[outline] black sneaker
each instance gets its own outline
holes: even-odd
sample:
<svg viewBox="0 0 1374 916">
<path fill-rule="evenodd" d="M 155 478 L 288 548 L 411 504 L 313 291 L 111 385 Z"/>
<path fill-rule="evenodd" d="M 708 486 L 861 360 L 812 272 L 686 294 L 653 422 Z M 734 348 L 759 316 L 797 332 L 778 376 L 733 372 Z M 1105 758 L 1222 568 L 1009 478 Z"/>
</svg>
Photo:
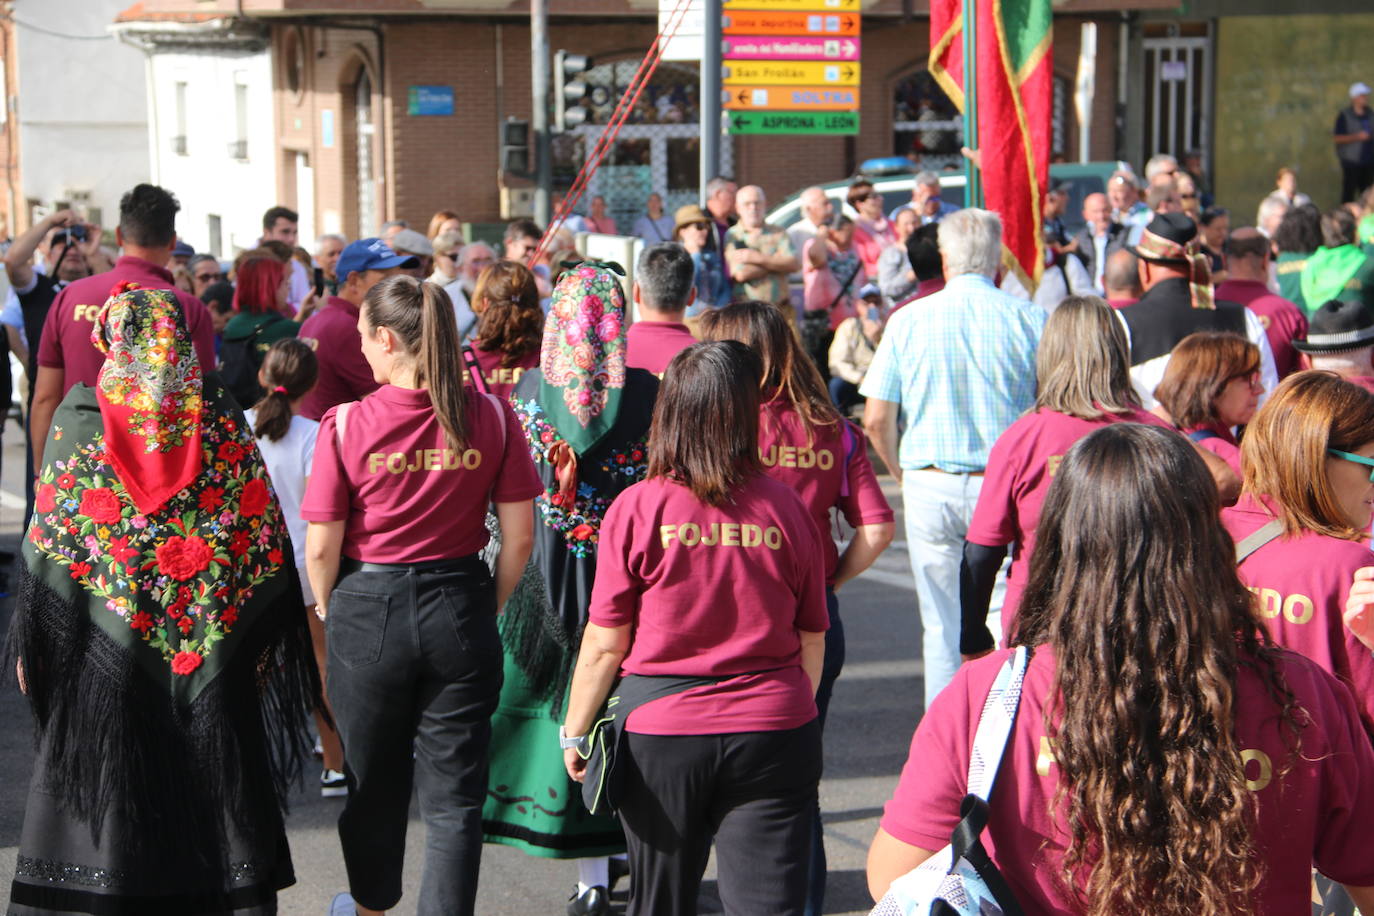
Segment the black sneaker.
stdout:
<svg viewBox="0 0 1374 916">
<path fill-rule="evenodd" d="M 329 769 L 324 769 L 320 777 L 321 796 L 326 798 L 337 797 L 346 797 L 349 793 L 345 775 L 341 772 Z"/>
<path fill-rule="evenodd" d="M 628 863 L 626 858 L 622 856 L 610 856 L 608 864 L 608 890 L 613 892 L 621 879 L 629 875 Z"/>
<path fill-rule="evenodd" d="M 600 886 L 593 886 L 579 893 L 575 890 L 567 905 L 567 916 L 610 916 L 610 902 L 607 888 Z"/>
</svg>

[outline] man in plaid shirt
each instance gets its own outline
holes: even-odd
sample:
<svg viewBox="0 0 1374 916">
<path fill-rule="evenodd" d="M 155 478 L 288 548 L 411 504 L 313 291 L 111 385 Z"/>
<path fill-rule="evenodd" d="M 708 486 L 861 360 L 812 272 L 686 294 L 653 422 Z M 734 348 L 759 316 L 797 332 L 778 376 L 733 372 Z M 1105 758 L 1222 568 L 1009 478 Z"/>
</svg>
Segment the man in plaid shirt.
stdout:
<svg viewBox="0 0 1374 916">
<path fill-rule="evenodd" d="M 1034 303 L 1002 293 L 993 282 L 1001 262 L 1001 224 L 997 214 L 971 207 L 949 215 L 939 223 L 938 242 L 947 281 L 945 289 L 893 314 L 859 392 L 868 399 L 863 425 L 880 457 L 903 487 L 907 544 L 922 617 L 926 706 L 945 685 L 959 667 L 960 604 L 959 579 L 963 542 L 978 497 L 990 447 L 1012 422 L 1033 405 L 1036 390 L 1035 351 L 1047 313 Z M 999 609 L 1004 582 L 1000 582 L 992 604 Z M 907 425 L 898 440 L 898 411 Z"/>
</svg>

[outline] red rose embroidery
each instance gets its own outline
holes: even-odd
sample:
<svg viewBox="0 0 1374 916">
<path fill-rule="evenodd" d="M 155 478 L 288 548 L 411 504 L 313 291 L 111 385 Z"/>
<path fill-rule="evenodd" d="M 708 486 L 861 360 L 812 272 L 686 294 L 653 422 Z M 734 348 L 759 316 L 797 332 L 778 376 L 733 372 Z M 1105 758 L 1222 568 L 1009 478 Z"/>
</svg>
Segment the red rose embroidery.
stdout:
<svg viewBox="0 0 1374 916">
<path fill-rule="evenodd" d="M 35 502 L 35 511 L 46 514 L 55 510 L 56 506 L 55 498 L 56 492 L 56 487 L 52 484 L 42 484 L 39 488 Z"/>
<path fill-rule="evenodd" d="M 155 554 L 160 570 L 165 574 L 177 580 L 185 580 L 191 578 L 208 567 L 212 556 L 211 548 L 205 540 L 196 536 L 185 537 L 173 536 L 156 548 Z"/>
<path fill-rule="evenodd" d="M 112 537 L 108 550 L 109 555 L 116 564 L 124 564 L 138 556 L 138 550 L 129 546 L 129 536 Z"/>
<path fill-rule="evenodd" d="M 245 532 L 239 531 L 234 534 L 229 547 L 231 554 L 237 558 L 242 558 L 248 551 L 251 545 L 251 537 Z"/>
<path fill-rule="evenodd" d="M 203 491 L 200 495 L 198 504 L 199 508 L 207 512 L 216 512 L 224 502 L 224 489 L 219 487 L 210 487 Z"/>
<path fill-rule="evenodd" d="M 92 570 L 91 564 L 83 562 L 76 562 L 70 565 L 69 572 L 72 579 L 79 579 L 88 576 Z"/>
<path fill-rule="evenodd" d="M 203 660 L 200 654 L 194 652 L 178 651 L 172 660 L 171 667 L 174 674 L 186 676 L 194 672 L 201 664 Z"/>
<path fill-rule="evenodd" d="M 270 492 L 266 483 L 262 478 L 254 478 L 245 485 L 240 497 L 240 513 L 244 518 L 259 516 L 265 512 L 270 500 Z"/>
<path fill-rule="evenodd" d="M 64 473 L 57 478 L 57 486 L 64 489 L 69 489 L 76 485 L 77 480 L 74 475 L 68 473 Z"/>
<path fill-rule="evenodd" d="M 234 441 L 229 441 L 220 445 L 217 454 L 219 459 L 232 463 L 240 461 L 243 458 L 245 451 L 244 447 L 239 443 Z"/>
<path fill-rule="evenodd" d="M 183 635 L 188 634 L 192 628 L 194 624 L 193 618 L 189 616 L 183 616 L 177 620 L 177 625 Z"/>
<path fill-rule="evenodd" d="M 97 524 L 113 524 L 119 522 L 121 518 L 121 507 L 119 498 L 112 489 L 103 487 L 89 489 L 83 492 L 79 510 L 79 514 L 87 517 Z"/>
<path fill-rule="evenodd" d="M 233 606 L 228 606 L 220 613 L 219 620 L 226 628 L 231 627 L 235 624 L 238 618 L 238 609 Z"/>
<path fill-rule="evenodd" d="M 268 556 L 269 564 L 278 565 L 282 563 L 284 558 L 281 549 L 273 549 L 269 551 Z"/>
<path fill-rule="evenodd" d="M 591 537 L 594 531 L 591 525 L 584 523 L 572 528 L 571 535 L 574 539 L 581 540 L 585 540 Z"/>
<path fill-rule="evenodd" d="M 152 628 L 153 621 L 150 615 L 144 611 L 140 611 L 135 613 L 129 621 L 130 627 L 139 631 L 145 633 Z"/>
</svg>

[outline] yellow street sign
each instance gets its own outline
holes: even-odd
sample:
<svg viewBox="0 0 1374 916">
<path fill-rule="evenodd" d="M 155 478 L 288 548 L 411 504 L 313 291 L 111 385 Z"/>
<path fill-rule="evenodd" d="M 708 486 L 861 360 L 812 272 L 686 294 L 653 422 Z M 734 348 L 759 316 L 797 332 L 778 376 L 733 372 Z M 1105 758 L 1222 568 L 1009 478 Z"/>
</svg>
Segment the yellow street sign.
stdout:
<svg viewBox="0 0 1374 916">
<path fill-rule="evenodd" d="M 824 86 L 858 86 L 860 79 L 860 65 L 855 63 L 799 62 L 777 61 L 730 61 L 723 67 L 723 82 L 727 85 L 793 85 Z"/>
</svg>

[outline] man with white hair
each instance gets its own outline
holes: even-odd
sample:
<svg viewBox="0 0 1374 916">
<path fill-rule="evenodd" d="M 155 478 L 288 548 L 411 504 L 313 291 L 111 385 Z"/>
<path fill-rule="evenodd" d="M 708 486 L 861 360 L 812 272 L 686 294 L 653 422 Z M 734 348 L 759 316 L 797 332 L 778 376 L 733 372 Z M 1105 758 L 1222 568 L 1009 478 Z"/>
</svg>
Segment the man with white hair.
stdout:
<svg viewBox="0 0 1374 916">
<path fill-rule="evenodd" d="M 477 241 L 462 247 L 459 256 L 457 278 L 444 287 L 453 303 L 460 339 L 466 340 L 475 328 L 477 315 L 472 311 L 470 304 L 477 279 L 485 268 L 496 262 L 495 250 L 485 242 Z"/>
<path fill-rule="evenodd" d="M 1174 156 L 1161 153 L 1150 158 L 1147 162 L 1145 168 L 1145 177 L 1147 184 L 1154 185 L 1156 176 L 1165 175 L 1172 181 L 1178 171 L 1178 161 Z"/>
<path fill-rule="evenodd" d="M 1257 211 L 1256 224 L 1258 231 L 1268 239 L 1272 239 L 1275 232 L 1289 209 L 1289 203 L 1280 197 L 1272 194 L 1263 199 Z"/>
<path fill-rule="evenodd" d="M 942 200 L 939 177 L 934 171 L 924 170 L 915 174 L 910 202 L 894 209 L 889 215 L 889 219 L 895 222 L 897 214 L 902 210 L 909 208 L 914 210 L 918 216 L 920 225 L 936 223 L 960 208 Z"/>
<path fill-rule="evenodd" d="M 962 652 L 975 653 L 992 645 L 960 645 L 960 570 L 965 540 L 992 443 L 1035 401 L 1035 352 L 1047 313 L 1039 306 L 999 291 L 993 283 L 1001 263 L 1002 226 L 997 214 L 971 207 L 947 216 L 939 224 L 938 243 L 947 283 L 944 289 L 920 300 L 920 306 L 899 310 L 891 318 L 859 392 L 867 399 L 863 425 L 877 453 L 902 486 L 909 557 L 915 579 L 922 623 L 926 707 L 958 670 Z M 898 440 L 898 411 L 904 412 L 908 425 Z M 1000 596 L 994 596 L 992 607 L 1000 607 Z"/>
<path fill-rule="evenodd" d="M 833 213 L 833 203 L 820 187 L 814 186 L 806 189 L 802 192 L 799 201 L 803 218 L 787 230 L 794 251 L 801 252 L 804 248 L 806 243 L 815 237 L 821 225 L 829 223 Z"/>
<path fill-rule="evenodd" d="M 319 237 L 315 243 L 314 258 L 315 266 L 322 270 L 325 282 L 325 290 L 330 295 L 337 295 L 338 287 L 338 280 L 334 269 L 347 242 L 342 235 L 329 233 Z"/>
<path fill-rule="evenodd" d="M 749 185 L 739 189 L 735 201 L 740 220 L 727 231 L 725 239 L 725 253 L 736 299 L 751 299 L 775 303 L 789 315 L 794 315 L 787 275 L 800 270 L 800 262 L 786 230 L 765 222 L 766 200 L 762 187 Z"/>
<path fill-rule="evenodd" d="M 1153 217 L 1153 213 L 1148 205 L 1140 199 L 1140 187 L 1133 172 L 1123 169 L 1113 173 L 1107 184 L 1107 196 L 1112 208 L 1112 220 L 1126 227 L 1127 233 L 1126 244 L 1135 244 L 1146 226 Z"/>
</svg>

